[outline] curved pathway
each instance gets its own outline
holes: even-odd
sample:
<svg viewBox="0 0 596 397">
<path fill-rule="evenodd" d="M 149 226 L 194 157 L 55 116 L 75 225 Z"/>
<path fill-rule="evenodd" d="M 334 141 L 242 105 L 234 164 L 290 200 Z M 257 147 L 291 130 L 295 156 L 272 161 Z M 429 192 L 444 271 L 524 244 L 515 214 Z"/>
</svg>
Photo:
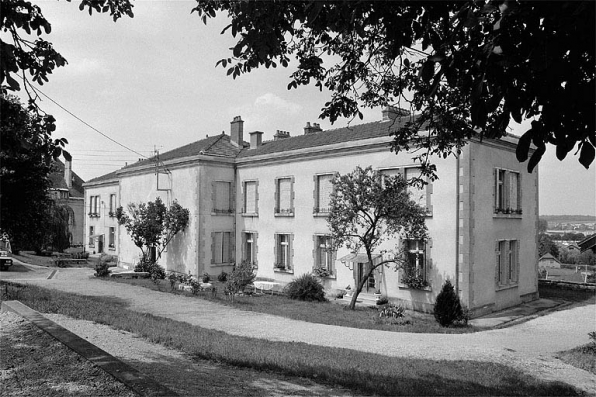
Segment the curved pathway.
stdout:
<svg viewBox="0 0 596 397">
<path fill-rule="evenodd" d="M 345 348 L 389 356 L 421 358 L 443 360 L 472 360 L 502 363 L 532 374 L 542 379 L 561 381 L 571 384 L 591 394 L 596 395 L 596 377 L 592 374 L 565 364 L 553 357 L 554 353 L 589 343 L 588 332 L 593 331 L 596 317 L 595 305 L 588 305 L 551 313 L 511 327 L 468 334 L 421 334 L 359 329 L 304 322 L 266 314 L 238 310 L 209 301 L 149 290 L 145 288 L 106 282 L 92 277 L 93 269 L 60 269 L 50 280 L 42 271 L 39 278 L 34 277 L 27 279 L 27 283 L 84 295 L 99 296 L 110 296 L 122 299 L 130 305 L 130 309 L 176 320 L 207 328 L 219 330 L 234 335 L 288 342 L 302 342 L 315 345 Z"/>
</svg>

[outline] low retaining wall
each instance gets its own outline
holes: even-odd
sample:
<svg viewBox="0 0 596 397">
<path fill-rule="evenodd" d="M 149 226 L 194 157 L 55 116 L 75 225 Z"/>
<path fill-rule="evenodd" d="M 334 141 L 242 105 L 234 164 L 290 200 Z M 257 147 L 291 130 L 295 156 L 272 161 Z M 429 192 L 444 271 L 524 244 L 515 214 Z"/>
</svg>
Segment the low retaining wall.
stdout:
<svg viewBox="0 0 596 397">
<path fill-rule="evenodd" d="M 551 280 L 539 279 L 539 285 L 543 286 L 547 286 L 552 288 L 567 289 L 585 290 L 592 291 L 596 291 L 596 283 L 584 283 L 567 281 L 555 280 Z"/>
</svg>

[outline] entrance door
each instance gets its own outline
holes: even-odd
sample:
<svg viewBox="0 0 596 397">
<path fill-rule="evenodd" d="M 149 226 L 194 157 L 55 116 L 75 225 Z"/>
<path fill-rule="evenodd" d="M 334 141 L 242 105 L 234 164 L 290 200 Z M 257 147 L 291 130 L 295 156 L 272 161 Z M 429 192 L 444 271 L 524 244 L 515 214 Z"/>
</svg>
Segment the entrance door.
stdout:
<svg viewBox="0 0 596 397">
<path fill-rule="evenodd" d="M 103 235 L 98 237 L 98 253 L 103 253 L 103 245 L 104 247 Z"/>
<path fill-rule="evenodd" d="M 366 263 L 358 263 L 357 266 L 358 271 L 357 276 L 358 276 L 357 283 L 359 284 L 361 280 L 365 277 L 371 267 Z M 367 281 L 363 287 L 363 292 L 369 293 L 370 292 L 374 293 L 376 289 L 374 274 L 369 277 Z"/>
</svg>

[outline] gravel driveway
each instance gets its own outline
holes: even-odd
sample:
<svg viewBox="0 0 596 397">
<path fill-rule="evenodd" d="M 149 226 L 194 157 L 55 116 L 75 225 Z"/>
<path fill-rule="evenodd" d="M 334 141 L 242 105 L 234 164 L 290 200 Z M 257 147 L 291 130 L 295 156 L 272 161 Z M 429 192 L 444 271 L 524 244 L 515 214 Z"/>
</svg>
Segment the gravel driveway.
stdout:
<svg viewBox="0 0 596 397">
<path fill-rule="evenodd" d="M 93 278 L 91 269 L 60 269 L 52 279 L 30 278 L 27 283 L 84 295 L 117 297 L 129 303 L 131 309 L 237 335 L 271 340 L 303 342 L 316 345 L 346 348 L 390 356 L 453 360 L 470 360 L 503 363 L 545 380 L 564 381 L 596 396 L 596 380 L 594 375 L 563 363 L 553 357 L 554 353 L 588 343 L 588 332 L 594 331 L 596 316 L 595 305 L 582 306 L 556 312 L 507 328 L 467 334 L 421 334 L 357 329 L 319 324 L 308 323 L 260 313 L 242 311 L 207 301 L 130 286 L 123 288 L 121 284 L 111 283 Z"/>
</svg>

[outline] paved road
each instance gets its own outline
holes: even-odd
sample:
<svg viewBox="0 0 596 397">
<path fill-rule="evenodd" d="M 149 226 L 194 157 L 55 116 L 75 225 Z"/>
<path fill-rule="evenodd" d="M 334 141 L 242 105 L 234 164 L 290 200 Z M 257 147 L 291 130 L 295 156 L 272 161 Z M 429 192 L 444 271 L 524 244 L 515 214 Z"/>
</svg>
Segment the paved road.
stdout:
<svg viewBox="0 0 596 397">
<path fill-rule="evenodd" d="M 357 329 L 310 323 L 259 313 L 242 311 L 207 301 L 171 294 L 154 291 L 144 288 L 112 283 L 93 278 L 91 269 L 60 269 L 51 279 L 47 279 L 47 272 L 39 270 L 39 277 L 28 278 L 28 283 L 75 293 L 94 296 L 111 296 L 126 300 L 131 309 L 237 335 L 280 341 L 302 342 L 316 345 L 346 348 L 390 356 L 454 360 L 472 360 L 496 362 L 510 365 L 546 380 L 559 380 L 578 386 L 587 392 L 596 395 L 596 377 L 587 372 L 573 368 L 553 358 L 554 353 L 588 343 L 588 332 L 593 331 L 596 317 L 595 305 L 582 306 L 552 313 L 512 327 L 469 334 L 421 334 Z"/>
</svg>

